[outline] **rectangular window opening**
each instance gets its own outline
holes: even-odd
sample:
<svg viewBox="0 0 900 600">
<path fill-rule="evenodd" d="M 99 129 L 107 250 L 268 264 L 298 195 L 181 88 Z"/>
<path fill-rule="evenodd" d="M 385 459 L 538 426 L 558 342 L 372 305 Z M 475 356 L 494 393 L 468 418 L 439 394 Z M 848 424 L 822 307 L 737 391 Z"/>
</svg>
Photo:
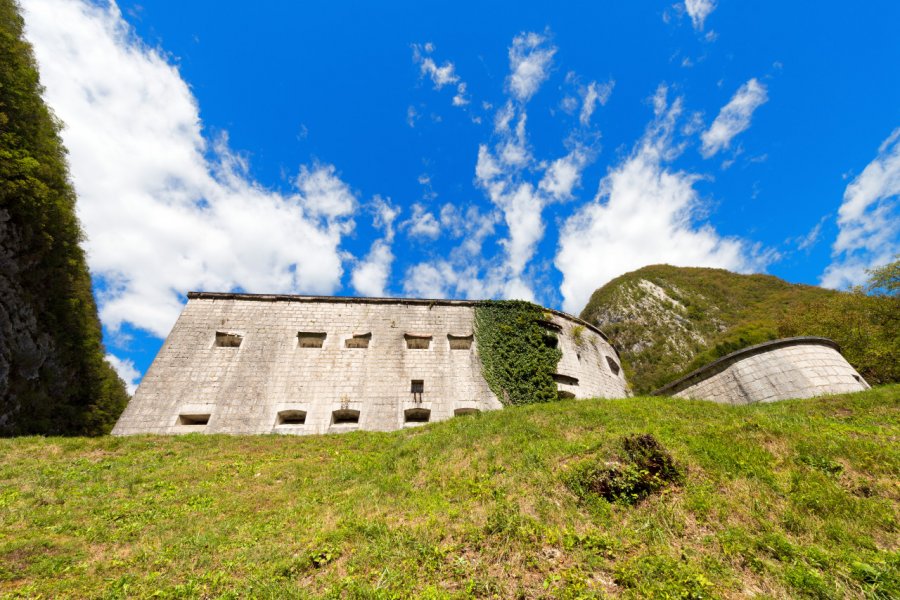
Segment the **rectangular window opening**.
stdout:
<svg viewBox="0 0 900 600">
<path fill-rule="evenodd" d="M 364 349 L 368 348 L 372 335 L 370 332 L 365 334 L 354 334 L 352 337 L 345 340 L 345 348 Z"/>
<path fill-rule="evenodd" d="M 215 334 L 215 347 L 224 347 L 235 348 L 240 347 L 243 338 L 240 334 L 217 331 Z"/>
<path fill-rule="evenodd" d="M 411 391 L 413 398 L 414 402 L 421 402 L 423 398 L 424 388 L 424 380 L 411 380 Z"/>
<path fill-rule="evenodd" d="M 426 336 L 406 334 L 404 336 L 408 349 L 417 349 L 426 350 L 430 348 L 430 343 L 432 339 L 432 336 Z"/>
<path fill-rule="evenodd" d="M 332 424 L 336 425 L 345 424 L 357 424 L 359 421 L 360 411 L 349 409 L 339 409 L 332 412 Z"/>
<path fill-rule="evenodd" d="M 573 386 L 577 386 L 579 381 L 577 378 L 566 375 L 556 373 L 551 375 L 555 382 L 561 384 Z"/>
<path fill-rule="evenodd" d="M 298 347 L 303 348 L 322 348 L 327 335 L 325 332 L 298 332 L 297 336 L 298 340 Z"/>
<path fill-rule="evenodd" d="M 474 338 L 472 334 L 469 335 L 459 336 L 448 334 L 449 346 L 451 350 L 465 350 L 470 349 Z"/>
<path fill-rule="evenodd" d="M 430 410 L 422 408 L 412 408 L 404 411 L 404 419 L 406 423 L 425 423 L 430 421 Z"/>
<path fill-rule="evenodd" d="M 278 413 L 276 421 L 276 425 L 293 426 L 301 425 L 305 424 L 306 412 L 301 410 L 285 410 Z"/>
<path fill-rule="evenodd" d="M 179 414 L 177 425 L 198 426 L 203 426 L 207 425 L 211 414 Z"/>
</svg>

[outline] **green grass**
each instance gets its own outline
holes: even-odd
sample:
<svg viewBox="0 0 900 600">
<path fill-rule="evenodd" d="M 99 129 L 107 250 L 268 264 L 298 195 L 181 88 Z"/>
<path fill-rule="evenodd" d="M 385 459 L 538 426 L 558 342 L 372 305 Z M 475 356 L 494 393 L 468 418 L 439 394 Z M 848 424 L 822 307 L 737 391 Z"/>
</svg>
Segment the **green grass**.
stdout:
<svg viewBox="0 0 900 600">
<path fill-rule="evenodd" d="M 0 440 L 0 595 L 11 597 L 235 597 L 448 598 L 728 597 L 890 598 L 900 596 L 900 385 L 853 395 L 743 407 L 659 398 L 571 401 L 512 408 L 393 433 L 359 433 L 320 437 L 210 436 L 103 438 L 25 438 Z M 619 453 L 623 436 L 650 432 L 686 471 L 684 481 L 633 506 L 574 496 L 565 482 L 572 469 L 590 460 L 605 461 Z"/>
</svg>

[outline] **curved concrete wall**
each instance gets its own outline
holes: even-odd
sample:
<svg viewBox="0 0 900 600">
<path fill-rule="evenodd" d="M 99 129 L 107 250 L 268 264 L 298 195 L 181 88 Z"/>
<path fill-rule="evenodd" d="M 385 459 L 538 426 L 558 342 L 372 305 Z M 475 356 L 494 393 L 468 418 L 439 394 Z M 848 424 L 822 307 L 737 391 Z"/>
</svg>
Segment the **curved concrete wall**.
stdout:
<svg viewBox="0 0 900 600">
<path fill-rule="evenodd" d="M 118 435 L 145 433 L 281 433 L 304 434 L 355 430 L 392 430 L 429 421 L 441 420 L 468 412 L 503 408 L 483 378 L 474 335 L 475 302 L 457 301 L 190 293 L 189 301 L 112 433 Z M 599 330 L 571 316 L 548 309 L 546 327 L 555 330 L 563 353 L 556 378 L 561 397 L 627 397 L 627 385 L 616 353 Z"/>
<path fill-rule="evenodd" d="M 654 392 L 654 395 L 667 395 L 684 398 L 703 399 L 728 404 L 747 404 L 757 402 L 769 402 L 793 398 L 803 398 L 829 394 L 861 391 L 870 388 L 864 380 L 842 356 L 837 345 L 831 339 L 808 338 L 789 338 L 768 342 L 738 351 L 709 364 Z"/>
</svg>

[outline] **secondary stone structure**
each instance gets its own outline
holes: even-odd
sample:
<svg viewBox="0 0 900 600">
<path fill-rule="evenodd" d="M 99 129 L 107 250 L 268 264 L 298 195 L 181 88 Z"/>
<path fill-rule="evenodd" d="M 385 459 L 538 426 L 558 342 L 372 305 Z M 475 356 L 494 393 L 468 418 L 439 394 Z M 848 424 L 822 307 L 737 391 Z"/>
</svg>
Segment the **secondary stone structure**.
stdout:
<svg viewBox="0 0 900 600">
<path fill-rule="evenodd" d="M 728 404 L 748 404 L 758 402 L 769 402 L 793 398 L 805 398 L 823 395 L 861 391 L 870 388 L 865 381 L 842 356 L 836 343 L 825 338 L 809 337 L 798 337 L 770 341 L 737 351 L 711 363 L 657 390 L 652 394 L 707 400 Z"/>
<path fill-rule="evenodd" d="M 476 342 L 475 312 L 479 303 L 471 301 L 332 297 L 191 292 L 184 310 L 112 433 L 118 435 L 146 433 L 171 434 L 193 432 L 246 434 L 257 433 L 307 434 L 350 431 L 358 429 L 387 431 L 503 406 L 484 379 Z M 544 308 L 544 325 L 563 353 L 554 376 L 561 398 L 628 397 L 628 388 L 617 352 L 601 332 L 587 322 L 561 312 Z"/>
</svg>

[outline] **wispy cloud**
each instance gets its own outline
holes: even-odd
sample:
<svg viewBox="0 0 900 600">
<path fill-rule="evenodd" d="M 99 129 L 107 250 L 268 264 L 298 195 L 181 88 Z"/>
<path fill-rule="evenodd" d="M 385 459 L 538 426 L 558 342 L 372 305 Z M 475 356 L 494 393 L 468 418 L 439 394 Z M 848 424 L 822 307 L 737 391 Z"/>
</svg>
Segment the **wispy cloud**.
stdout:
<svg viewBox="0 0 900 600">
<path fill-rule="evenodd" d="M 684 5 L 685 10 L 690 17 L 694 28 L 699 31 L 703 30 L 706 18 L 711 14 L 716 7 L 714 0 L 685 0 Z"/>
<path fill-rule="evenodd" d="M 86 248 L 92 273 L 100 283 L 99 305 L 102 322 L 114 332 L 126 323 L 161 337 L 167 334 L 181 309 L 184 292 L 194 289 L 332 293 L 339 287 L 344 268 L 341 241 L 354 227 L 357 197 L 329 164 L 303 166 L 294 181 L 295 189 L 287 193 L 266 189 L 250 177 L 245 159 L 231 151 L 224 136 L 211 145 L 203 136 L 197 103 L 185 81 L 163 52 L 143 44 L 125 23 L 116 5 L 60 0 L 29 0 L 23 2 L 28 36 L 35 49 L 48 102 L 66 125 L 62 133 L 69 155 L 72 178 L 79 197 L 79 214 L 87 234 Z"/>
<path fill-rule="evenodd" d="M 588 125 L 592 115 L 597 105 L 605 106 L 613 90 L 614 85 L 614 81 L 603 83 L 591 82 L 586 89 L 579 119 L 582 125 Z"/>
<path fill-rule="evenodd" d="M 885 264 L 900 253 L 900 128 L 896 128 L 879 147 L 877 156 L 846 188 L 838 216 L 839 234 L 832 247 L 832 262 L 826 269 L 821 278 L 822 285 L 833 288 L 840 288 L 864 282 L 867 276 L 865 270 Z"/>
<path fill-rule="evenodd" d="M 435 48 L 433 44 L 429 42 L 423 45 L 413 44 L 413 61 L 419 65 L 421 74 L 430 78 L 436 90 L 441 90 L 444 86 L 451 85 L 455 86 L 456 92 L 451 101 L 454 106 L 461 107 L 470 103 L 470 99 L 466 95 L 467 85 L 456 72 L 455 64 L 448 60 L 439 66 L 431 55 Z"/>
<path fill-rule="evenodd" d="M 552 65 L 552 61 L 557 49 L 549 43 L 547 36 L 532 32 L 521 34 L 515 37 L 509 50 L 510 74 L 507 80 L 508 87 L 512 95 L 521 102 L 527 102 L 547 79 Z"/>
<path fill-rule="evenodd" d="M 728 149 L 733 138 L 748 128 L 754 111 L 768 100 L 767 88 L 754 77 L 739 88 L 733 97 L 720 111 L 718 115 L 708 130 L 702 133 L 701 138 L 702 143 L 701 152 L 706 159 L 712 156 L 721 150 Z"/>
<path fill-rule="evenodd" d="M 805 251 L 811 250 L 818 242 L 820 238 L 823 225 L 824 225 L 828 218 L 828 215 L 821 218 L 806 235 L 800 236 L 795 240 L 798 250 Z"/>
<path fill-rule="evenodd" d="M 619 274 L 650 264 L 663 263 L 685 266 L 709 266 L 740 270 L 759 268 L 774 256 L 741 239 L 722 236 L 710 225 L 696 222 L 705 209 L 694 186 L 703 176 L 694 173 L 672 170 L 668 164 L 682 152 L 684 145 L 676 140 L 677 123 L 683 112 L 682 99 L 677 97 L 670 105 L 666 86 L 660 86 L 653 98 L 655 115 L 642 138 L 628 156 L 603 178 L 597 196 L 566 221 L 562 229 L 555 264 L 563 275 L 562 292 L 564 310 L 578 313 L 594 290 Z"/>
</svg>

